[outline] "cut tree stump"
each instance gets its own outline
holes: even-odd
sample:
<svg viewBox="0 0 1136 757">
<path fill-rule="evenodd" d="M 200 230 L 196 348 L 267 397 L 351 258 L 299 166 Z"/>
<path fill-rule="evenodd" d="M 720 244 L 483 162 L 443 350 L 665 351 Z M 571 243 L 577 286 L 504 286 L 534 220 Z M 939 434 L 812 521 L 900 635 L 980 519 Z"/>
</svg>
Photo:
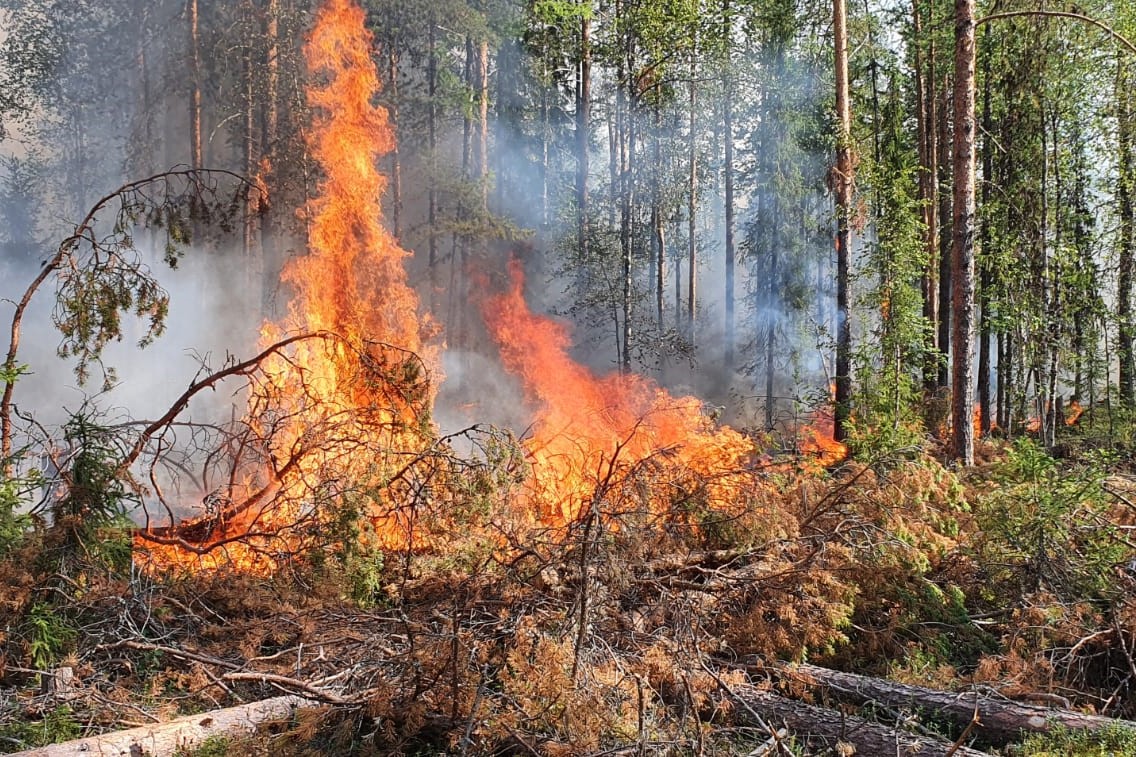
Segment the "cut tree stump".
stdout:
<svg viewBox="0 0 1136 757">
<path fill-rule="evenodd" d="M 1057 724 L 1070 730 L 1093 731 L 1119 727 L 1136 731 L 1136 722 L 1023 703 L 976 692 L 948 692 L 828 669 L 807 664 L 785 665 L 777 669 L 780 676 L 791 676 L 794 681 L 814 681 L 835 699 L 854 704 L 873 702 L 896 708 L 918 708 L 948 717 L 963 728 L 970 723 L 977 704 L 978 722 L 973 729 L 988 743 L 1001 745 L 1020 740 L 1023 733 L 1046 733 Z"/>
<path fill-rule="evenodd" d="M 70 741 L 15 753 L 14 757 L 65 757 L 98 755 L 104 757 L 116 756 L 133 757 L 144 755 L 151 757 L 163 757 L 174 754 L 178 749 L 191 750 L 199 746 L 207 739 L 214 736 L 237 736 L 255 732 L 258 726 L 266 722 L 290 719 L 297 708 L 319 706 L 318 702 L 294 695 L 287 695 L 180 718 L 167 722 Z"/>
<path fill-rule="evenodd" d="M 775 728 L 783 724 L 791 731 L 823 740 L 840 754 L 839 744 L 850 745 L 855 751 L 851 753 L 863 757 L 883 755 L 896 755 L 900 757 L 989 757 L 988 753 L 933 737 L 919 735 L 857 717 L 844 715 L 838 711 L 793 700 L 747 685 L 730 686 L 730 690 L 737 703 L 734 714 L 736 720 L 750 726 Z M 754 717 L 755 712 L 765 723 Z"/>
</svg>

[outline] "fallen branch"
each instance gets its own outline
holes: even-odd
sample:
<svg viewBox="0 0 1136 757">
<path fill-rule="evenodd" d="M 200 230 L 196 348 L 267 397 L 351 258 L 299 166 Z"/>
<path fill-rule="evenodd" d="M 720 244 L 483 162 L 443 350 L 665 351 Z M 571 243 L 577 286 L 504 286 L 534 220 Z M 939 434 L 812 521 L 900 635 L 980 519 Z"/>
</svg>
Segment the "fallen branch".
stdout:
<svg viewBox="0 0 1136 757">
<path fill-rule="evenodd" d="M 74 755 L 124 755 L 143 754 L 157 757 L 192 750 L 212 736 L 235 736 L 255 732 L 262 723 L 290 719 L 298 708 L 319 706 L 317 702 L 302 697 L 289 695 L 259 701 L 234 707 L 183 717 L 172 721 L 70 741 L 16 753 L 13 757 L 70 757 Z"/>
<path fill-rule="evenodd" d="M 853 746 L 857 755 L 898 755 L 902 757 L 990 757 L 986 753 L 943 740 L 915 734 L 853 716 L 846 716 L 838 711 L 785 698 L 749 685 L 735 685 L 729 689 L 738 706 L 735 710 L 735 718 L 742 723 L 762 728 L 765 720 L 783 724 L 791 731 L 825 741 L 832 748 L 839 742 Z M 754 717 L 752 712 L 759 713 L 761 721 Z"/>
<path fill-rule="evenodd" d="M 338 695 L 297 679 L 276 674 L 255 672 L 232 672 L 221 675 L 222 680 L 235 681 L 250 681 L 273 684 L 286 690 L 298 689 L 308 694 L 313 699 L 332 704 L 342 705 L 358 703 L 354 700 L 344 698 Z"/>
<path fill-rule="evenodd" d="M 103 651 L 127 648 L 142 651 L 152 651 L 159 652 L 183 659 L 226 668 L 233 670 L 237 669 L 241 666 L 234 663 L 211 656 L 177 648 L 132 640 L 124 640 L 109 644 L 96 646 L 95 651 Z"/>
<path fill-rule="evenodd" d="M 1136 722 L 1017 702 L 976 692 L 948 692 L 838 671 L 806 664 L 780 667 L 779 673 L 796 681 L 815 682 L 838 700 L 855 704 L 877 702 L 890 707 L 917 707 L 947 717 L 963 728 L 970 726 L 988 742 L 1001 745 L 1018 740 L 1023 732 L 1044 733 L 1056 726 L 1079 731 L 1095 731 L 1118 727 L 1136 730 Z"/>
</svg>

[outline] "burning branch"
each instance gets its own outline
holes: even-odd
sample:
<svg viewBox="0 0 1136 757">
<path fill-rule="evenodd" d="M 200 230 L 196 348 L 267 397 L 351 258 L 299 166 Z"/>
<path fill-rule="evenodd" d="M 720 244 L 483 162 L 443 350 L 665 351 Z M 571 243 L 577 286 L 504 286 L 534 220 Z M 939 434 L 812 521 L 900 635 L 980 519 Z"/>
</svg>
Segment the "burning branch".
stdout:
<svg viewBox="0 0 1136 757">
<path fill-rule="evenodd" d="M 235 561 L 226 551 L 247 554 L 253 562 L 278 563 L 280 557 L 302 551 L 307 540 L 362 500 L 366 502 L 359 516 L 374 523 L 398 518 L 399 498 L 394 488 L 407 489 L 410 468 L 429 459 L 434 442 L 427 420 L 428 374 L 417 355 L 385 344 L 354 341 L 329 331 L 291 335 L 272 344 L 254 357 L 195 381 L 160 418 L 146 425 L 119 466 L 123 474 L 146 454 L 152 490 L 171 516 L 170 525 L 156 530 L 147 525 L 136 537 L 153 548 L 164 545 L 166 558 L 174 558 L 177 551 L 227 562 Z M 195 433 L 185 460 L 201 460 L 200 488 L 209 491 L 212 480 L 222 480 L 204 499 L 208 511 L 202 516 L 177 523 L 155 468 L 164 467 L 178 440 L 171 436 L 177 420 L 198 396 L 232 377 L 246 380 L 236 394 L 246 397 L 245 415 L 224 425 L 187 424 Z M 325 381 L 329 369 L 324 360 L 333 361 L 335 384 Z M 379 538 L 402 543 L 393 533 Z M 163 475 L 179 478 L 176 469 Z"/>
<path fill-rule="evenodd" d="M 273 344 L 251 359 L 238 363 L 195 382 L 174 402 L 163 416 L 149 424 L 142 432 L 122 462 L 120 468 L 123 472 L 134 464 L 154 435 L 171 424 L 188 406 L 193 398 L 205 389 L 212 389 L 218 384 L 229 377 L 238 376 L 247 377 L 259 369 L 269 357 L 280 354 L 282 350 L 292 344 L 309 339 L 321 339 L 338 340 L 343 338 L 330 332 L 318 332 L 295 335 Z"/>
</svg>

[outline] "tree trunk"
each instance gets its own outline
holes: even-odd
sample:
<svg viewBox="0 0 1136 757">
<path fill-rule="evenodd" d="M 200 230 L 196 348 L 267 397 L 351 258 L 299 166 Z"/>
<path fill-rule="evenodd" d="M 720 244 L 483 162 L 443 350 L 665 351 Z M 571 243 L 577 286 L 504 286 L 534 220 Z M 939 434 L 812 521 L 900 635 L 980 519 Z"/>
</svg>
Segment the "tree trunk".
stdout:
<svg viewBox="0 0 1136 757">
<path fill-rule="evenodd" d="M 480 188 L 479 207 L 483 219 L 488 215 L 489 175 L 488 137 L 489 71 L 488 40 L 483 38 L 478 44 L 474 68 L 474 76 L 477 94 L 477 135 L 474 160 L 477 180 Z"/>
<path fill-rule="evenodd" d="M 835 364 L 835 385 L 834 437 L 838 442 L 847 438 L 851 407 L 851 316 L 850 279 L 851 271 L 850 234 L 853 169 L 851 147 L 851 120 L 848 63 L 847 14 L 845 0 L 834 0 L 835 85 L 836 89 L 837 143 L 834 179 L 835 183 L 837 227 L 836 242 L 837 268 L 837 334 Z"/>
<path fill-rule="evenodd" d="M 438 310 L 439 277 L 438 266 L 438 228 L 437 223 L 438 209 L 437 164 L 436 156 L 437 148 L 437 67 L 436 18 L 431 14 L 428 31 L 427 83 L 428 105 L 427 123 L 428 173 L 427 179 L 428 191 L 427 223 L 428 227 L 428 259 L 430 290 L 430 311 L 436 315 Z"/>
<path fill-rule="evenodd" d="M 257 242 L 259 238 L 257 205 L 259 204 L 259 193 L 253 184 L 245 189 L 245 195 L 242 242 L 243 257 L 245 266 L 245 291 L 259 291 L 262 267 Z M 242 157 L 244 176 L 253 178 L 257 172 L 256 125 L 256 114 L 254 88 L 254 64 L 251 54 L 245 56 L 243 76 L 244 82 L 244 112 L 242 140 Z"/>
<path fill-rule="evenodd" d="M 201 113 L 202 105 L 199 46 L 198 13 L 198 0 L 187 0 L 186 8 L 188 31 L 188 55 L 190 94 L 190 164 L 192 169 L 200 170 L 203 164 L 202 155 Z"/>
<path fill-rule="evenodd" d="M 1136 117 L 1133 111 L 1131 90 L 1132 82 L 1128 64 L 1118 60 L 1118 71 L 1115 91 L 1118 127 L 1118 168 L 1117 199 L 1119 224 L 1118 233 L 1118 287 L 1117 300 L 1118 344 L 1117 350 L 1119 364 L 1118 387 L 1121 403 L 1130 408 L 1136 406 L 1136 321 L 1133 316 L 1132 294 L 1134 274 L 1136 270 L 1136 215 L 1133 195 L 1136 190 L 1136 167 L 1133 157 Z"/>
<path fill-rule="evenodd" d="M 591 56 L 590 43 L 590 13 L 583 13 L 580 23 L 580 57 L 577 70 L 576 95 L 576 155 L 577 165 L 576 188 L 578 251 L 582 259 L 587 259 L 588 241 L 588 185 L 590 135 L 589 137 Z"/>
<path fill-rule="evenodd" d="M 930 43 L 926 77 L 923 73 L 922 17 L 919 0 L 913 0 L 914 65 L 917 105 L 916 111 L 920 167 L 919 178 L 919 193 L 924 231 L 925 261 L 921 282 L 921 290 L 923 301 L 923 315 L 931 329 L 925 344 L 925 358 L 922 368 L 924 389 L 931 395 L 937 387 L 938 375 L 938 361 L 935 355 L 935 340 L 934 333 L 939 315 L 937 277 L 939 236 L 938 219 L 938 191 L 937 114 L 935 92 L 934 42 Z"/>
<path fill-rule="evenodd" d="M 654 106 L 654 132 L 653 136 L 654 156 L 654 172 L 652 210 L 652 224 L 656 248 L 655 297 L 657 328 L 659 334 L 663 334 L 664 322 L 665 260 L 666 254 L 665 220 L 662 202 L 662 139 L 661 106 L 657 99 Z"/>
<path fill-rule="evenodd" d="M 734 160 L 733 91 L 731 51 L 733 43 L 732 36 L 733 27 L 730 0 L 723 0 L 724 41 L 726 53 L 723 81 L 723 98 L 724 162 L 723 166 L 724 182 L 724 198 L 725 288 L 725 348 L 724 363 L 727 371 L 732 371 L 734 363 L 735 319 L 735 251 L 734 228 Z"/>
<path fill-rule="evenodd" d="M 697 304 L 697 249 L 696 232 L 697 196 L 696 85 L 698 43 L 696 32 L 692 44 L 690 60 L 688 145 L 689 161 L 688 186 L 688 270 L 687 327 L 687 335 L 692 347 L 696 344 L 695 319 Z"/>
<path fill-rule="evenodd" d="M 978 376 L 978 405 L 980 409 L 980 420 L 979 431 L 982 436 L 988 435 L 992 426 L 991 385 L 991 345 L 992 335 L 990 311 L 991 305 L 990 295 L 993 283 L 993 272 L 989 261 L 990 251 L 989 223 L 983 223 L 981 230 L 983 261 L 980 268 L 979 306 L 980 310 Z M 984 77 L 983 88 L 983 167 L 981 196 L 983 209 L 988 206 L 993 167 L 993 153 L 989 140 L 993 127 L 991 110 L 990 51 L 987 44 L 983 60 Z M 984 38 L 989 44 L 989 26 L 984 31 Z"/>
<path fill-rule="evenodd" d="M 949 385 L 949 366 L 952 306 L 951 272 L 952 258 L 951 248 L 952 240 L 952 194 L 947 189 L 950 179 L 948 172 L 951 161 L 949 78 L 944 74 L 942 88 L 939 94 L 941 98 L 938 109 L 937 138 L 938 163 L 940 185 L 938 191 L 938 235 L 939 245 L 937 257 L 939 263 L 938 278 L 938 366 L 937 387 L 945 390 Z"/>
<path fill-rule="evenodd" d="M 187 0 L 186 11 L 188 31 L 188 54 L 190 97 L 190 167 L 197 172 L 203 168 L 202 145 L 202 93 L 200 68 L 198 0 Z M 202 230 L 198 219 L 191 219 L 191 233 L 195 244 L 199 242 Z"/>
<path fill-rule="evenodd" d="M 136 59 L 138 70 L 138 85 L 140 98 L 141 128 L 133 142 L 138 143 L 131 146 L 129 168 L 135 175 L 148 175 L 154 171 L 154 160 L 155 140 L 153 130 L 155 107 L 147 54 L 147 40 L 150 34 L 149 5 L 142 5 L 138 18 Z"/>
<path fill-rule="evenodd" d="M 279 62 L 280 50 L 279 27 L 280 5 L 278 0 L 268 0 L 264 20 L 265 36 L 268 44 L 265 60 L 265 90 L 262 114 L 261 145 L 261 164 L 258 168 L 258 175 L 267 184 L 278 169 L 279 158 L 277 141 L 279 129 Z M 262 205 L 259 224 L 260 236 L 260 277 L 252 291 L 261 291 L 261 311 L 267 316 L 269 312 L 269 306 L 278 281 L 275 275 L 270 275 L 266 272 L 279 270 L 276 218 L 273 208 L 273 202 Z"/>
<path fill-rule="evenodd" d="M 974 434 L 972 421 L 974 404 L 974 298 L 975 155 L 975 0 L 955 0 L 955 57 L 953 158 L 952 309 L 952 458 L 969 467 L 974 464 Z"/>
<path fill-rule="evenodd" d="M 769 242 L 766 258 L 768 262 L 765 309 L 771 314 L 778 299 L 779 289 L 778 285 L 780 260 L 778 255 L 783 231 L 780 220 L 781 200 L 779 193 L 775 191 L 766 200 L 772 204 L 772 212 L 767 215 L 769 221 L 767 234 Z M 777 317 L 770 315 L 766 317 L 765 342 L 765 396 L 764 409 L 765 431 L 772 431 L 774 427 L 776 406 L 775 387 L 775 358 Z M 781 137 L 774 126 L 774 142 L 779 142 Z"/>
<path fill-rule="evenodd" d="M 837 700 L 857 704 L 875 702 L 890 707 L 915 708 L 940 717 L 945 717 L 964 727 L 971 723 L 977 705 L 978 720 L 973 732 L 992 744 L 1003 745 L 1020 740 L 1023 733 L 1047 733 L 1055 727 L 1062 727 L 1074 731 L 1099 731 L 1119 728 L 1136 729 L 1134 722 L 1014 701 L 1001 696 L 943 691 L 833 670 L 812 665 L 801 664 L 784 667 L 785 674 L 797 682 L 810 679 L 824 688 L 825 692 Z"/>
<path fill-rule="evenodd" d="M 1005 433 L 1009 433 L 1010 399 L 1010 384 L 1012 377 L 1012 367 L 1009 346 L 1010 334 L 1001 330 L 997 335 L 998 372 L 997 391 L 997 424 Z"/>
<path fill-rule="evenodd" d="M 460 195 L 457 204 L 457 218 L 468 230 L 454 235 L 455 253 L 451 253 L 450 307 L 456 321 L 456 326 L 451 325 L 451 331 L 456 335 L 455 343 L 461 350 L 469 346 L 467 327 L 468 317 L 465 306 L 466 274 L 472 241 L 468 229 L 472 223 L 472 210 Z M 467 107 L 463 109 L 462 154 L 462 177 L 465 182 L 475 182 L 473 154 L 473 133 L 474 127 L 473 114 L 476 104 L 473 69 L 475 53 L 473 38 L 467 35 L 465 39 L 465 54 L 463 70 L 463 81 L 466 87 Z"/>
<path fill-rule="evenodd" d="M 987 753 L 928 736 L 920 736 L 853 716 L 848 716 L 839 711 L 791 700 L 752 686 L 733 686 L 730 690 L 737 705 L 734 710 L 734 716 L 738 721 L 763 730 L 767 727 L 775 729 L 783 723 L 792 731 L 821 740 L 838 754 L 843 753 L 837 746 L 840 742 L 852 746 L 856 755 L 895 755 L 903 757 L 983 757 Z"/>
<path fill-rule="evenodd" d="M 52 745 L 16 753 L 20 757 L 67 757 L 80 754 L 117 755 L 145 754 L 157 757 L 188 753 L 212 737 L 225 737 L 254 733 L 261 723 L 290 720 L 297 709 L 307 706 L 314 707 L 319 703 L 297 696 L 289 695 L 183 717 L 170 721 Z"/>
<path fill-rule="evenodd" d="M 621 369 L 626 375 L 631 373 L 631 349 L 633 305 L 632 301 L 633 249 L 634 239 L 632 226 L 634 215 L 634 182 L 633 163 L 636 149 L 635 110 L 635 85 L 633 77 L 626 76 L 627 93 L 624 98 L 623 136 L 620 141 L 620 174 L 621 208 L 620 223 L 622 303 L 622 340 Z M 627 34 L 626 49 L 626 71 L 633 71 L 633 37 Z"/>
</svg>

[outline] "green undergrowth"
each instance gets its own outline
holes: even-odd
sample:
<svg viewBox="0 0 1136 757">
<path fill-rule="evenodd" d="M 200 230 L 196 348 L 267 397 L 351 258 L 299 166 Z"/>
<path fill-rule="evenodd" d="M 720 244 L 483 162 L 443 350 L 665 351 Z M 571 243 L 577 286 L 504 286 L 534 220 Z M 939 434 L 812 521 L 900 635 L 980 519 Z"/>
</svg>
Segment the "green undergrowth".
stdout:
<svg viewBox="0 0 1136 757">
<path fill-rule="evenodd" d="M 1136 728 L 1110 727 L 1096 732 L 1074 731 L 1058 726 L 1048 733 L 1029 736 L 1010 753 L 1015 757 L 1129 757 L 1136 754 Z"/>
<path fill-rule="evenodd" d="M 0 753 L 6 753 L 10 751 L 41 747 L 76 738 L 81 734 L 81 725 L 70 707 L 63 705 L 48 711 L 39 719 L 18 720 L 14 719 L 5 723 L 0 723 Z"/>
</svg>

